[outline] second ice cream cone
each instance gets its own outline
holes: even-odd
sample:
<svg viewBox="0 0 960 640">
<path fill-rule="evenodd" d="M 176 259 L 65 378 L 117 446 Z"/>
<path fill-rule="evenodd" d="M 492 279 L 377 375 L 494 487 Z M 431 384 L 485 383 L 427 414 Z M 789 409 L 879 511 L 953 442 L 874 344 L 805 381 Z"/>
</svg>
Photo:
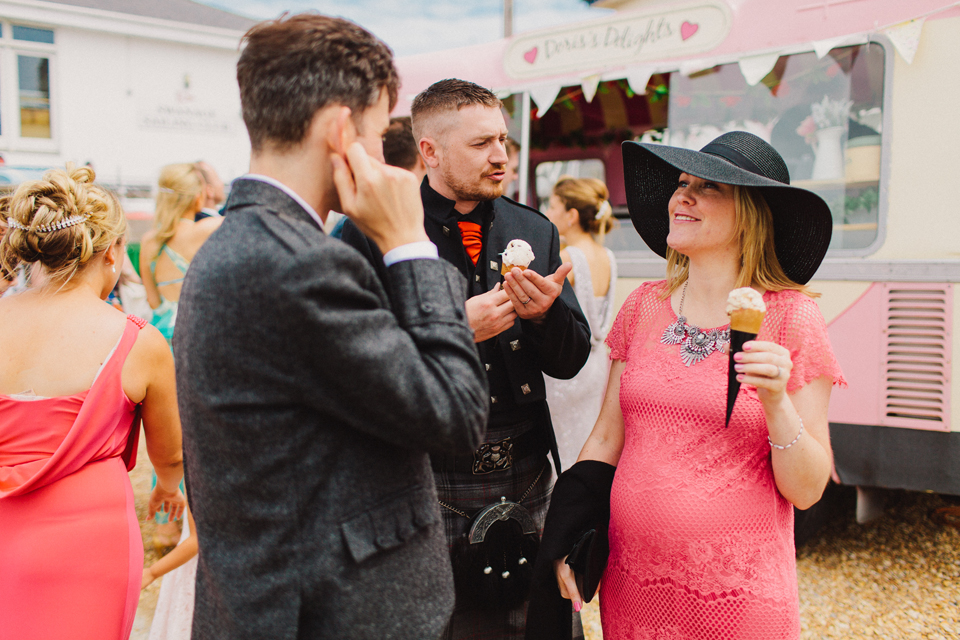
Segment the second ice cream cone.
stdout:
<svg viewBox="0 0 960 640">
<path fill-rule="evenodd" d="M 741 385 L 737 378 L 737 373 L 735 369 L 735 361 L 733 357 L 735 353 L 741 352 L 745 343 L 755 338 L 757 333 L 739 331 L 731 328 L 729 350 L 728 379 L 728 386 L 725 419 L 725 427 L 728 426 L 732 413 Z"/>
<path fill-rule="evenodd" d="M 524 270 L 528 267 L 522 266 L 505 263 L 503 263 L 501 267 L 501 275 L 504 276 L 509 272 L 515 267 L 520 268 L 518 269 Z"/>
<path fill-rule="evenodd" d="M 728 297 L 726 310 L 731 320 L 728 373 L 728 387 L 725 418 L 725 426 L 728 426 L 741 384 L 737 379 L 734 355 L 742 351 L 745 343 L 756 338 L 760 330 L 766 310 L 761 294 L 749 287 L 734 289 Z"/>
<path fill-rule="evenodd" d="M 747 333 L 758 334 L 765 315 L 765 311 L 754 309 L 739 309 L 730 313 L 730 320 L 731 330 L 739 331 Z"/>
</svg>

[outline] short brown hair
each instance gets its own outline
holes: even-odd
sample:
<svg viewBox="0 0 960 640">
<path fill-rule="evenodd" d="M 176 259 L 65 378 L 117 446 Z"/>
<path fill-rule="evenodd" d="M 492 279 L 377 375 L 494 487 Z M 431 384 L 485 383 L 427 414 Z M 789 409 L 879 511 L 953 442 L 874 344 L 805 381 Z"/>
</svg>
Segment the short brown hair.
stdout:
<svg viewBox="0 0 960 640">
<path fill-rule="evenodd" d="M 445 79 L 435 83 L 416 96 L 412 104 L 411 111 L 414 135 L 418 141 L 421 137 L 421 126 L 424 119 L 432 115 L 445 111 L 459 110 L 468 106 L 477 105 L 500 109 L 502 102 L 491 91 L 474 83 L 457 79 Z"/>
<path fill-rule="evenodd" d="M 356 117 L 378 101 L 382 90 L 387 90 L 391 110 L 396 105 L 399 79 L 389 47 L 366 30 L 349 21 L 313 13 L 304 13 L 259 23 L 250 29 L 240 41 L 244 47 L 237 65 L 237 77 L 240 90 L 242 113 L 254 152 L 260 151 L 266 142 L 283 149 L 301 143 L 315 113 L 330 104 L 348 106 Z"/>
<path fill-rule="evenodd" d="M 386 164 L 410 170 L 416 166 L 419 153 L 417 143 L 413 135 L 411 117 L 396 117 L 390 120 L 390 125 L 383 137 L 383 151 Z"/>
</svg>

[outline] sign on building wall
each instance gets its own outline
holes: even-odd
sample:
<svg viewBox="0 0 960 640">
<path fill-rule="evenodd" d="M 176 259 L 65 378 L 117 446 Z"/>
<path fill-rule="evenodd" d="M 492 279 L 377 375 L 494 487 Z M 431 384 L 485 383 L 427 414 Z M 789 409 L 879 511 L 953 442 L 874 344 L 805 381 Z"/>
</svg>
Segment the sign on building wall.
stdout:
<svg viewBox="0 0 960 640">
<path fill-rule="evenodd" d="M 236 118 L 227 118 L 217 106 L 203 104 L 191 90 L 190 75 L 184 75 L 181 87 L 171 95 L 158 97 L 154 103 L 140 108 L 138 112 L 137 127 L 142 130 L 157 130 L 196 133 L 229 134 L 236 131 Z"/>
<path fill-rule="evenodd" d="M 618 14 L 604 20 L 543 33 L 517 36 L 509 46 L 504 58 L 505 72 L 516 80 L 591 71 L 607 67 L 632 65 L 643 62 L 692 55 L 708 51 L 722 43 L 730 29 L 732 17 L 726 4 L 717 0 L 693 3 L 674 8 Z"/>
</svg>

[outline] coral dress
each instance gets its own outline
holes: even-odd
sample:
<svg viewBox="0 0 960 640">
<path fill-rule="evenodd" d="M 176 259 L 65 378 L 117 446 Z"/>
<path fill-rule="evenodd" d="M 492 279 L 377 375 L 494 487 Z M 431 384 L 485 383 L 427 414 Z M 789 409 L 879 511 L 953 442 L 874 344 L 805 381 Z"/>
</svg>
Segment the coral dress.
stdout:
<svg viewBox="0 0 960 640">
<path fill-rule="evenodd" d="M 129 315 L 124 332 L 88 390 L 72 396 L 48 398 L 0 395 L 0 640 L 111 640 L 129 638 L 138 600 L 143 561 L 142 541 L 134 507 L 134 497 L 127 470 L 133 466 L 138 434 L 132 431 L 137 406 L 123 393 L 121 369 L 144 321 Z"/>
<path fill-rule="evenodd" d="M 663 330 L 677 319 L 668 299 L 659 298 L 664 282 L 643 284 L 626 300 L 609 335 L 611 358 L 625 361 L 619 396 L 625 424 L 625 440 L 611 492 L 610 559 L 601 587 L 600 601 L 604 637 L 608 640 L 786 640 L 799 638 L 800 630 L 792 506 L 776 489 L 763 409 L 755 388 L 742 385 L 728 429 L 724 427 L 728 357 L 720 351 L 687 368 L 680 359 L 680 345 L 661 345 Z M 793 290 L 764 294 L 768 312 L 757 339 L 777 342 L 790 350 L 793 366 L 787 389 L 789 393 L 822 376 L 845 385 L 831 349 L 822 315 L 813 300 Z"/>
</svg>

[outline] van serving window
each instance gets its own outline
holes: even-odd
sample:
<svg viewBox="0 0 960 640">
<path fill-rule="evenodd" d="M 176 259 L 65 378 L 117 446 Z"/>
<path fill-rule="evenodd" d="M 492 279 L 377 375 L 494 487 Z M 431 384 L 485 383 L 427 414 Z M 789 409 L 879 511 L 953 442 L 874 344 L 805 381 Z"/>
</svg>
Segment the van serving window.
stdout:
<svg viewBox="0 0 960 640">
<path fill-rule="evenodd" d="M 627 220 L 619 145 L 624 140 L 631 139 L 699 149 L 722 132 L 738 129 L 749 131 L 769 141 L 783 155 L 790 171 L 792 184 L 815 191 L 828 202 L 835 222 L 829 255 L 862 255 L 877 241 L 881 209 L 880 156 L 882 135 L 885 52 L 880 44 L 873 42 L 864 45 L 836 48 L 819 60 L 814 52 L 781 56 L 771 72 L 753 86 L 748 85 L 737 63 L 721 65 L 686 76 L 678 72 L 652 75 L 643 95 L 634 94 L 625 81 L 603 82 L 592 102 L 586 102 L 580 86 L 563 88 L 549 112 L 531 122 L 531 170 L 538 178 L 538 196 L 542 174 L 551 173 L 547 167 L 541 170 L 539 164 L 553 161 L 594 158 L 604 163 L 613 206 L 625 222 L 607 236 L 607 244 L 616 252 L 652 256 Z"/>
</svg>

